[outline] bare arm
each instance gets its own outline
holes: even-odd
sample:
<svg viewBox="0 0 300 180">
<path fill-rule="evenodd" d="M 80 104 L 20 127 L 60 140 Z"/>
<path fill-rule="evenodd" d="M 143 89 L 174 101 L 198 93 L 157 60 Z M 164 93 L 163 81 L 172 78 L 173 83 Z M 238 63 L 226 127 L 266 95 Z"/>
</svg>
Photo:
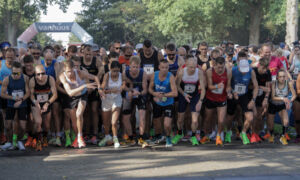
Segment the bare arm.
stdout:
<svg viewBox="0 0 300 180">
<path fill-rule="evenodd" d="M 258 83 L 256 77 L 256 75 L 254 71 L 251 72 L 251 77 L 253 85 L 253 99 L 256 99 L 258 92 Z"/>
<path fill-rule="evenodd" d="M 31 78 L 29 81 L 30 96 L 31 101 L 34 102 L 35 100 L 34 94 L 35 82 L 34 78 Z"/>
<path fill-rule="evenodd" d="M 62 83 L 67 94 L 72 97 L 73 96 L 74 96 L 79 93 L 85 88 L 87 87 L 86 84 L 83 85 L 77 88 L 73 89 L 71 89 L 70 85 L 68 83 L 65 78 L 65 75 L 64 77 L 62 73 L 59 78 L 60 78 L 61 83 Z"/>
<path fill-rule="evenodd" d="M 23 98 L 23 102 L 25 100 L 29 97 L 30 97 L 29 82 L 29 77 L 25 75 L 24 74 L 25 86 L 25 92 L 26 92 Z"/>
<path fill-rule="evenodd" d="M 177 82 L 176 80 L 178 92 L 184 96 L 184 92 L 180 85 L 182 80 L 183 72 L 183 70 L 180 70 L 177 75 Z"/>
<path fill-rule="evenodd" d="M 147 93 L 147 75 L 144 71 L 143 73 L 143 78 L 142 82 L 143 92 L 142 90 L 141 95 L 146 95 Z"/>
<path fill-rule="evenodd" d="M 9 76 L 7 77 L 5 77 L 2 83 L 1 93 L 1 97 L 5 99 L 13 100 L 13 97 L 7 94 L 7 87 L 9 83 Z"/>
<path fill-rule="evenodd" d="M 206 71 L 206 75 L 207 79 L 208 87 L 209 90 L 214 90 L 219 88 L 215 85 L 213 85 L 212 78 L 212 69 L 211 68 Z"/>
<path fill-rule="evenodd" d="M 175 81 L 175 77 L 172 75 L 171 74 L 170 79 L 171 92 L 167 93 L 164 94 L 165 97 L 177 97 L 178 95 L 178 93 Z"/>
<path fill-rule="evenodd" d="M 100 88 L 101 84 L 100 85 L 100 81 L 98 77 L 98 76 L 93 75 L 85 71 L 79 71 L 79 72 L 83 78 L 84 79 L 92 80 L 96 82 L 98 88 Z"/>
<path fill-rule="evenodd" d="M 293 81 L 291 81 L 287 84 L 289 85 L 290 92 L 291 90 L 292 96 L 291 101 L 294 101 L 295 100 L 297 96 L 296 92 L 294 88 Z"/>
<path fill-rule="evenodd" d="M 49 103 L 52 104 L 57 98 L 57 96 L 56 83 L 53 77 L 49 76 L 50 78 L 50 84 L 52 95 L 53 96 L 49 99 Z"/>
<path fill-rule="evenodd" d="M 199 101 L 203 101 L 204 98 L 206 93 L 206 88 L 204 80 L 205 78 L 203 71 L 199 69 L 199 80 L 201 91 L 200 97 Z"/>
<path fill-rule="evenodd" d="M 300 95 L 300 74 L 298 74 L 297 81 L 296 82 L 296 86 L 297 94 Z"/>
<path fill-rule="evenodd" d="M 155 93 L 153 87 L 154 89 L 154 74 L 152 74 L 151 77 L 149 86 L 149 90 L 148 88 L 150 95 L 151 93 L 154 97 L 155 95 Z"/>
<path fill-rule="evenodd" d="M 64 94 L 67 94 L 64 88 L 60 86 L 62 84 L 59 77 L 58 79 L 57 77 L 56 83 L 56 87 L 58 91 Z"/>
</svg>

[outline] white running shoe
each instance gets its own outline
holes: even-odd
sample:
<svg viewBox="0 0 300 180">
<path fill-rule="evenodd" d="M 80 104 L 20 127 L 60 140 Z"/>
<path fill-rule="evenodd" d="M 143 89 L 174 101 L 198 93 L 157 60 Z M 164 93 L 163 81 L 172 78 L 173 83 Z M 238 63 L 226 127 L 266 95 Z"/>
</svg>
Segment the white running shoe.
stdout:
<svg viewBox="0 0 300 180">
<path fill-rule="evenodd" d="M 114 147 L 116 149 L 120 147 L 120 145 L 117 137 L 113 137 Z"/>
<path fill-rule="evenodd" d="M 8 142 L 5 143 L 5 144 L 0 147 L 1 149 L 5 151 L 11 149 L 9 148 L 13 147 L 12 143 Z"/>
<path fill-rule="evenodd" d="M 23 145 L 22 141 L 18 141 L 17 144 L 18 149 L 22 151 L 26 150 L 25 149 L 24 145 Z"/>
</svg>

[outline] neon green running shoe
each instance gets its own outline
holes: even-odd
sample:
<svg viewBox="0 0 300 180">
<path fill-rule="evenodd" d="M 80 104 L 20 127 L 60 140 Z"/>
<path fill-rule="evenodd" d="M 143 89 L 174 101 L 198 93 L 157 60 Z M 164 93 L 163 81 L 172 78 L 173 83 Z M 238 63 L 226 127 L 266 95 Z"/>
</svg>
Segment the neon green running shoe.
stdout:
<svg viewBox="0 0 300 180">
<path fill-rule="evenodd" d="M 72 143 L 70 136 L 66 136 L 65 147 L 71 147 Z"/>
<path fill-rule="evenodd" d="M 172 141 L 171 139 L 172 144 L 176 144 L 183 138 L 183 134 L 179 135 L 180 134 L 176 134 L 172 139 Z"/>
<path fill-rule="evenodd" d="M 199 143 L 196 137 L 197 136 L 193 136 L 190 138 L 190 142 L 191 142 L 193 146 L 198 145 L 199 145 Z"/>
<path fill-rule="evenodd" d="M 244 145 L 246 145 L 250 143 L 249 139 L 248 138 L 246 133 L 242 132 L 240 135 L 241 138 Z"/>
<path fill-rule="evenodd" d="M 225 137 L 225 142 L 227 143 L 231 143 L 231 141 L 232 131 L 227 131 Z"/>
</svg>

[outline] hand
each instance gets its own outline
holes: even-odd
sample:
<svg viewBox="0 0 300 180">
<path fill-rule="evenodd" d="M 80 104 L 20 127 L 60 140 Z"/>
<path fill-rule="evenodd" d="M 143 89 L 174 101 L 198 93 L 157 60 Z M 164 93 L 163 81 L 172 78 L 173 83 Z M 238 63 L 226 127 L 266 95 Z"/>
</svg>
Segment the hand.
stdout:
<svg viewBox="0 0 300 180">
<path fill-rule="evenodd" d="M 130 91 L 128 92 L 127 93 L 127 99 L 130 100 L 132 99 L 133 95 L 134 94 Z"/>
<path fill-rule="evenodd" d="M 35 105 L 40 111 L 41 109 L 39 102 L 39 101 L 36 100 L 35 103 Z"/>
<path fill-rule="evenodd" d="M 156 102 L 160 102 L 160 99 L 158 97 L 154 97 L 153 100 Z"/>
<path fill-rule="evenodd" d="M 255 104 L 255 103 L 252 99 L 248 104 L 247 108 L 249 109 L 253 109 L 253 108 Z"/>
<path fill-rule="evenodd" d="M 200 101 L 196 104 L 196 112 L 200 112 L 202 105 L 202 101 L 198 100 Z"/>
<path fill-rule="evenodd" d="M 219 83 L 218 85 L 217 83 L 217 88 L 219 89 L 223 89 L 224 88 L 224 84 L 223 83 Z"/>
<path fill-rule="evenodd" d="M 268 99 L 266 98 L 264 98 L 262 105 L 263 108 L 267 108 L 268 104 Z"/>
<path fill-rule="evenodd" d="M 22 103 L 22 100 L 18 100 L 20 101 L 16 101 L 14 104 L 14 108 L 18 108 Z"/>
<path fill-rule="evenodd" d="M 233 94 L 234 98 L 234 99 L 238 100 L 238 94 L 236 92 Z"/>
<path fill-rule="evenodd" d="M 192 98 L 189 94 L 185 94 L 184 97 L 187 102 L 190 103 L 190 99 Z"/>
<path fill-rule="evenodd" d="M 104 92 L 102 90 L 98 90 L 99 94 L 101 99 L 105 99 L 105 95 L 106 96 Z"/>
<path fill-rule="evenodd" d="M 163 97 L 163 93 L 161 92 L 156 92 L 152 94 L 154 95 L 154 96 L 160 99 Z"/>
<path fill-rule="evenodd" d="M 46 112 L 48 110 L 49 104 L 48 102 L 44 104 L 42 109 L 41 112 L 42 113 Z"/>
<path fill-rule="evenodd" d="M 139 96 L 141 93 L 135 89 L 133 89 L 133 91 L 132 95 L 135 96 Z"/>
<path fill-rule="evenodd" d="M 97 86 L 96 82 L 92 83 L 88 83 L 86 84 L 86 88 L 91 89 L 96 89 L 97 87 Z"/>
<path fill-rule="evenodd" d="M 228 98 L 231 99 L 233 98 L 233 96 L 231 92 L 230 92 L 228 93 L 227 94 Z"/>
<path fill-rule="evenodd" d="M 291 108 L 290 105 L 290 100 L 288 98 L 284 98 L 285 105 L 287 110 L 289 110 Z"/>
</svg>

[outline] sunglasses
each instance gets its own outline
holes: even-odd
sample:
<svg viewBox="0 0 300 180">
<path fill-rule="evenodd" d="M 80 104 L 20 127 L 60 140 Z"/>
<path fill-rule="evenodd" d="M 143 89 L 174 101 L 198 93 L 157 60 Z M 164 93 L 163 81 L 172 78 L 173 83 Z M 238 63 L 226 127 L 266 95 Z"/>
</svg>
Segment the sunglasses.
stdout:
<svg viewBox="0 0 300 180">
<path fill-rule="evenodd" d="M 131 55 L 123 55 L 126 57 L 131 57 L 133 55 L 129 54 Z"/>
<path fill-rule="evenodd" d="M 115 47 L 115 49 L 121 49 L 121 47 Z"/>
<path fill-rule="evenodd" d="M 36 73 L 36 76 L 42 76 L 46 74 L 47 73 L 44 72 L 40 73 Z"/>
<path fill-rule="evenodd" d="M 171 56 L 175 56 L 175 54 L 168 54 L 166 55 L 170 57 Z"/>
<path fill-rule="evenodd" d="M 22 74 L 19 72 L 12 72 L 13 77 L 14 76 Z"/>
</svg>

